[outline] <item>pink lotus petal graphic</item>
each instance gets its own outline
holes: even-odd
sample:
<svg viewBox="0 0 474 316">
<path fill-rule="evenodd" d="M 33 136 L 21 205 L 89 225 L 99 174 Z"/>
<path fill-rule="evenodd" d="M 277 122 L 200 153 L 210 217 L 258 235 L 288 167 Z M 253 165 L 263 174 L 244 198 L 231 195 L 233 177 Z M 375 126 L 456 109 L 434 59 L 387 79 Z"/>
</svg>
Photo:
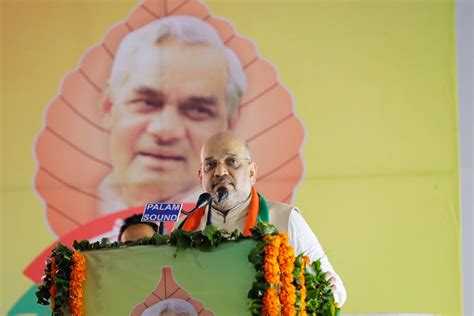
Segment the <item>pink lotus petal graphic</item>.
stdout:
<svg viewBox="0 0 474 316">
<path fill-rule="evenodd" d="M 246 74 L 248 85 L 239 109 L 240 116 L 234 130 L 248 141 L 259 167 L 259 179 L 256 187 L 269 199 L 291 202 L 295 189 L 303 176 L 303 164 L 300 152 L 304 138 L 304 128 L 293 112 L 293 101 L 287 90 L 279 83 L 275 67 L 259 57 L 253 43 L 236 33 L 232 25 L 224 19 L 212 16 L 206 6 L 197 1 L 189 0 L 176 1 L 148 0 L 139 5 L 125 21 L 112 27 L 99 44 L 89 49 L 84 55 L 79 66 L 65 76 L 58 93 L 48 106 L 43 128 L 34 147 L 38 164 L 35 181 L 36 190 L 44 201 L 48 223 L 56 235 L 62 236 L 98 218 L 98 203 L 100 199 L 96 194 L 98 186 L 102 180 L 111 170 L 108 144 L 109 138 L 108 132 L 102 127 L 103 118 L 99 103 L 110 73 L 115 53 L 122 39 L 130 32 L 160 18 L 172 15 L 190 15 L 205 21 L 215 28 L 227 47 L 233 50 L 241 62 Z"/>
<path fill-rule="evenodd" d="M 179 299 L 192 305 L 198 316 L 212 316 L 215 314 L 211 311 L 206 309 L 201 301 L 192 298 L 189 293 L 178 284 L 174 277 L 172 267 L 163 267 L 161 271 L 161 275 L 159 280 L 152 292 L 147 297 L 143 302 L 134 307 L 131 313 L 132 316 L 141 316 L 144 310 L 162 301 L 166 301 L 168 299 Z"/>
</svg>

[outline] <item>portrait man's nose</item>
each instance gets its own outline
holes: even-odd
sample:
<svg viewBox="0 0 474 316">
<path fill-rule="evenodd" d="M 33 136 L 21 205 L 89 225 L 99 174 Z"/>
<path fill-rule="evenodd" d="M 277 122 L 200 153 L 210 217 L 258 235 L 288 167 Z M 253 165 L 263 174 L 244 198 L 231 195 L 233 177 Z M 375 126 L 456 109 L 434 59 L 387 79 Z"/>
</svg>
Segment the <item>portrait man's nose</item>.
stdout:
<svg viewBox="0 0 474 316">
<path fill-rule="evenodd" d="M 167 104 L 160 109 L 155 113 L 153 114 L 148 123 L 147 128 L 147 132 L 154 137 L 157 144 L 162 145 L 172 145 L 180 141 L 186 134 L 186 126 L 183 120 L 180 116 L 179 112 L 175 104 Z"/>
</svg>

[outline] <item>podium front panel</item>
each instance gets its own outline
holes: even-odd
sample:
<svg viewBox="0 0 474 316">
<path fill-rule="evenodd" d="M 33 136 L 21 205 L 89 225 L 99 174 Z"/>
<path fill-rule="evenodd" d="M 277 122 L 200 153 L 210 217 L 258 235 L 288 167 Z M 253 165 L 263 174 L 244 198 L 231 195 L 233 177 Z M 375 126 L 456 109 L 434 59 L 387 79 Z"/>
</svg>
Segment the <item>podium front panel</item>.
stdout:
<svg viewBox="0 0 474 316">
<path fill-rule="evenodd" d="M 182 303 L 184 310 L 192 305 L 197 315 L 247 315 L 247 293 L 251 287 L 255 276 L 254 266 L 246 259 L 254 243 L 251 239 L 238 242 L 224 243 L 212 251 L 205 252 L 194 249 L 187 249 L 176 253 L 176 248 L 169 246 L 138 246 L 82 252 L 86 259 L 86 280 L 84 286 L 84 310 L 86 315 L 140 315 L 147 310 L 144 314 L 158 314 L 164 305 L 178 305 Z"/>
</svg>

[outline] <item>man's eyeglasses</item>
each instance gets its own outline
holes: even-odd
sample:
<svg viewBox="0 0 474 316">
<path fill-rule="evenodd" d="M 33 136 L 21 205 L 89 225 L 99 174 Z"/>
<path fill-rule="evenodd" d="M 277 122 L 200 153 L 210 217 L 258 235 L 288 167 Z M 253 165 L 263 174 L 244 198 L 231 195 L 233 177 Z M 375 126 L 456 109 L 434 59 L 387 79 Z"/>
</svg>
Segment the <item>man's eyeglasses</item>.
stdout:
<svg viewBox="0 0 474 316">
<path fill-rule="evenodd" d="M 220 163 L 224 163 L 227 168 L 237 169 L 242 165 L 242 161 L 246 161 L 250 162 L 251 160 L 248 158 L 239 157 L 235 156 L 231 156 L 220 160 L 212 159 L 205 160 L 203 164 L 202 162 L 202 167 L 203 171 L 207 173 L 212 171 L 215 170 Z"/>
</svg>

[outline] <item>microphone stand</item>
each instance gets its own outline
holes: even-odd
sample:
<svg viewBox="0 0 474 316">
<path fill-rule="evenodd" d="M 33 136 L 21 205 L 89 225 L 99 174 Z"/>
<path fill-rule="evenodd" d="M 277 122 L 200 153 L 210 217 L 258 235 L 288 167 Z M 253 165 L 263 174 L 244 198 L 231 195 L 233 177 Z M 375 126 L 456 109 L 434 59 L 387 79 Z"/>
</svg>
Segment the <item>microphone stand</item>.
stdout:
<svg viewBox="0 0 474 316">
<path fill-rule="evenodd" d="M 186 211 L 182 210 L 183 215 L 184 214 L 188 216 L 181 222 L 177 229 L 182 229 L 189 216 L 195 212 L 200 208 L 207 205 L 210 205 L 210 207 L 207 214 L 206 225 L 207 226 L 212 224 L 212 211 L 211 209 L 213 201 L 215 204 L 215 201 L 209 193 L 205 192 L 199 196 L 198 200 L 195 207 L 190 211 Z M 221 187 L 217 189 L 217 201 L 218 203 L 224 200 L 228 197 L 228 191 L 226 187 Z"/>
<path fill-rule="evenodd" d="M 212 198 L 210 194 L 206 192 L 199 196 L 198 201 L 197 201 L 195 206 L 192 210 L 188 211 L 182 210 L 181 212 L 187 216 L 181 223 L 177 228 L 178 229 L 182 229 L 182 228 L 189 217 L 191 215 L 197 211 L 200 208 L 207 205 L 212 203 Z"/>
<path fill-rule="evenodd" d="M 162 222 L 159 222 L 158 234 L 159 233 L 161 235 L 163 235 L 164 231 L 164 222 L 160 221 Z"/>
<path fill-rule="evenodd" d="M 219 187 L 217 190 L 217 202 L 219 203 L 227 198 L 229 193 L 227 188 L 225 187 Z M 212 211 L 209 209 L 207 216 L 206 225 L 207 226 L 212 225 Z M 216 202 L 215 201 L 211 196 L 210 206 L 211 209 L 212 206 L 212 202 Z"/>
<path fill-rule="evenodd" d="M 209 204 L 210 206 L 207 214 L 206 225 L 207 226 L 211 225 L 212 223 L 212 212 L 211 207 L 212 209 L 212 204 L 214 201 L 215 200 L 211 198 L 211 200 Z"/>
</svg>

